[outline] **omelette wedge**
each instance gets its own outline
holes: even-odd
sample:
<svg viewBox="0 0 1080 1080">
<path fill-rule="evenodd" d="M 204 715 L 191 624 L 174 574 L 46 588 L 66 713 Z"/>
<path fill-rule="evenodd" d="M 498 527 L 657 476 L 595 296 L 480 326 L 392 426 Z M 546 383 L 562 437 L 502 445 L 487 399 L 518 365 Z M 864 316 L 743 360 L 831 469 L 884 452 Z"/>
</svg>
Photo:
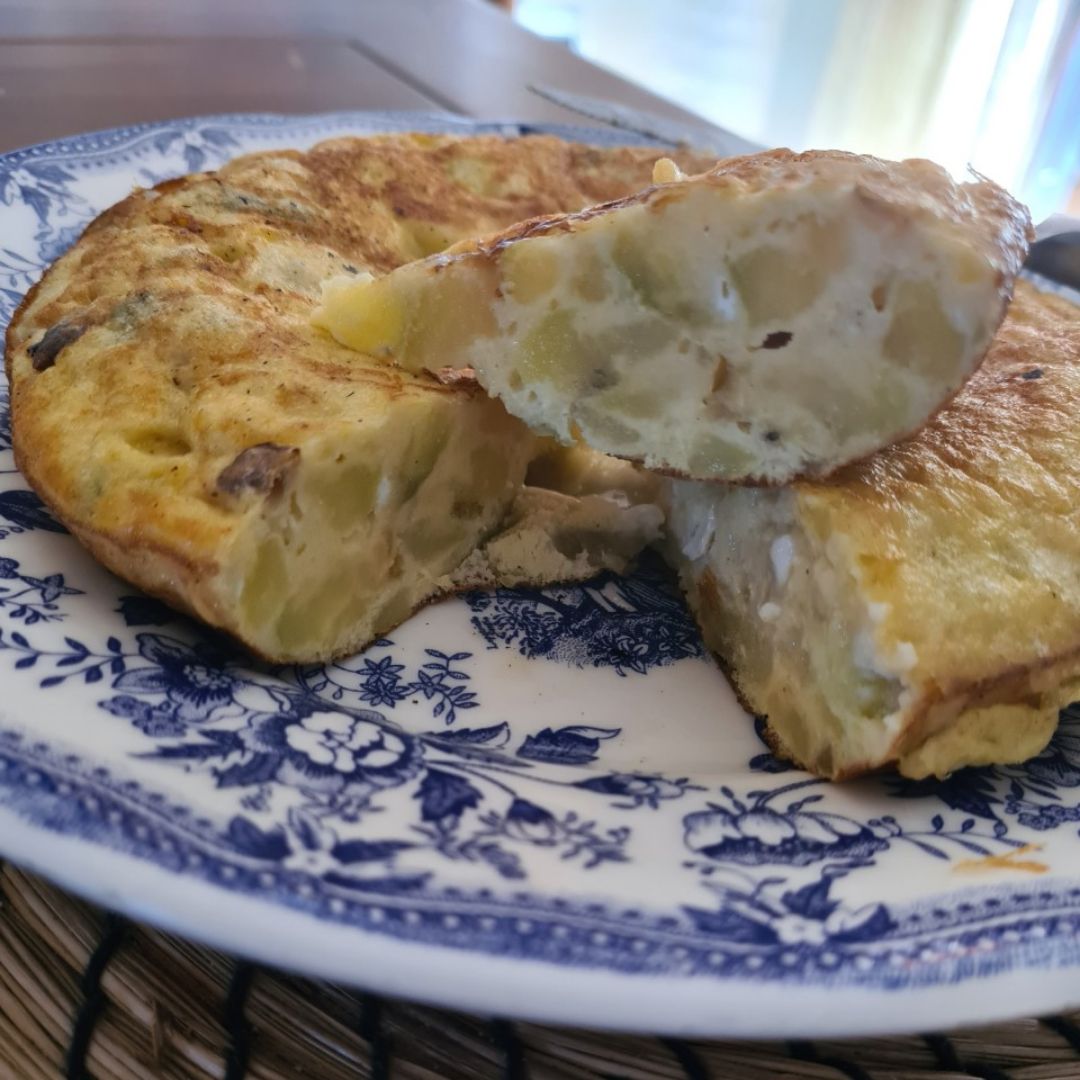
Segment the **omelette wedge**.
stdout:
<svg viewBox="0 0 1080 1080">
<path fill-rule="evenodd" d="M 1021 762 L 1040 752 L 1055 730 L 1059 708 L 1080 696 L 1080 435 L 1075 414 L 1080 395 L 1080 308 L 1022 282 L 986 360 L 962 391 L 920 434 L 820 481 L 800 481 L 785 489 L 724 488 L 685 481 L 668 481 L 668 549 L 704 633 L 749 709 L 766 717 L 770 734 L 780 752 L 815 773 L 836 779 L 892 764 L 911 777 L 942 776 L 961 766 Z"/>
<path fill-rule="evenodd" d="M 1002 317 L 1027 248 L 1030 222 L 1025 208 L 988 180 L 956 185 L 941 168 L 926 161 L 889 162 L 838 152 L 793 153 L 781 150 L 726 160 L 701 175 L 687 177 L 669 160 L 658 162 L 654 186 L 629 197 L 575 213 L 538 218 L 380 276 L 338 277 L 328 283 L 315 319 L 342 343 L 364 354 L 391 357 L 410 371 L 471 368 L 482 386 L 537 432 L 643 463 L 648 469 L 700 479 L 779 483 L 800 475 L 821 476 L 915 431 L 954 394 L 979 363 Z"/>
<path fill-rule="evenodd" d="M 420 605 L 454 589 L 495 583 L 543 584 L 619 567 L 658 531 L 659 513 L 636 510 L 628 519 L 615 505 L 524 493 L 525 470 L 535 451 L 535 438 L 469 378 L 435 379 L 357 357 L 312 327 L 310 314 L 329 275 L 388 271 L 463 238 L 539 214 L 574 209 L 638 189 L 650 176 L 654 154 L 643 149 L 598 149 L 551 138 L 459 138 L 418 134 L 332 140 L 306 152 L 272 151 L 239 158 L 214 173 L 196 174 L 137 191 L 95 220 L 26 298 L 7 331 L 6 354 L 16 458 L 28 480 L 74 535 L 113 571 L 234 636 L 273 661 L 318 661 L 353 651 L 401 622 Z"/>
</svg>

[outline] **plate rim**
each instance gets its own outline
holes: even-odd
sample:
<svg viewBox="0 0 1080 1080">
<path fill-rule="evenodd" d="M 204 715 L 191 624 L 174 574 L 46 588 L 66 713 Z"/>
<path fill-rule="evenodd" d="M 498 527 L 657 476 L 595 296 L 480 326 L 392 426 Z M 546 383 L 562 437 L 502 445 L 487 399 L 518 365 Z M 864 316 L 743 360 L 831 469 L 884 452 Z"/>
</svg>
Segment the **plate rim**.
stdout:
<svg viewBox="0 0 1080 1080">
<path fill-rule="evenodd" d="M 192 924 L 191 902 L 203 895 L 208 906 L 222 899 L 220 890 L 204 882 L 184 878 L 184 891 L 195 895 L 181 903 L 169 871 L 126 854 L 55 833 L 58 861 L 40 858 L 34 849 L 34 830 L 17 830 L 14 845 L 4 829 L 5 858 L 75 894 L 126 917 L 236 957 L 289 972 L 435 1007 L 458 1010 L 483 1016 L 622 1033 L 715 1039 L 859 1038 L 909 1034 L 1014 1020 L 1018 1011 L 1008 1003 L 1022 996 L 1025 1016 L 1080 1009 L 1080 989 L 1075 980 L 1076 967 L 1019 968 L 977 980 L 994 982 L 994 1006 L 976 1011 L 955 1004 L 978 995 L 958 995 L 955 983 L 923 988 L 883 1016 L 881 1007 L 898 998 L 885 988 L 794 986 L 666 975 L 627 976 L 603 970 L 565 967 L 532 959 L 510 958 L 391 938 L 352 926 L 343 940 L 357 947 L 327 953 L 327 963 L 313 964 L 305 930 L 317 941 L 323 923 L 258 897 L 232 893 L 217 913 L 227 917 L 215 924 Z M 142 878 L 141 902 L 118 894 L 111 882 L 126 870 Z M 270 923 L 279 934 L 277 950 L 268 950 L 260 944 Z M 24 823 L 8 809 L 0 806 L 0 822 Z M 368 962 L 373 977 L 353 967 L 360 958 Z M 280 933 L 283 922 L 298 931 L 296 938 Z M 72 873 L 84 857 L 97 865 Z M 732 1009 L 731 987 L 738 987 L 737 1011 Z M 867 1009 L 867 997 L 873 994 L 878 1007 Z M 462 965 L 468 964 L 468 978 L 462 979 Z M 494 1011 L 493 999 L 507 1007 Z"/>
</svg>

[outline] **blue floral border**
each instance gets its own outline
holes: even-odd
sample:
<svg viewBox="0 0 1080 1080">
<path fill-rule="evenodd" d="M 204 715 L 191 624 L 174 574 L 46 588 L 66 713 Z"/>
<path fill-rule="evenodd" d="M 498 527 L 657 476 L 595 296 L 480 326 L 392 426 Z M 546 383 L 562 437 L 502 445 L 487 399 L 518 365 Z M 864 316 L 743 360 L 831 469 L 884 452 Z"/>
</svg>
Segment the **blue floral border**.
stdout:
<svg viewBox="0 0 1080 1080">
<path fill-rule="evenodd" d="M 522 891 L 507 900 L 484 890 L 401 888 L 401 882 L 382 880 L 354 889 L 297 871 L 281 871 L 258 859 L 238 857 L 233 844 L 183 805 L 168 805 L 133 780 L 123 780 L 7 730 L 0 732 L 0 802 L 48 831 L 77 836 L 235 893 L 267 898 L 312 916 L 409 941 L 577 967 L 600 968 L 630 974 L 726 977 L 829 986 L 867 986 L 892 990 L 948 984 L 1024 967 L 1070 967 L 1080 963 L 1080 885 L 1016 889 L 973 889 L 935 903 L 916 903 L 896 913 L 887 931 L 870 942 L 836 943 L 827 950 L 794 941 L 765 963 L 755 940 L 721 940 L 688 929 L 683 919 L 633 909 L 611 910 L 600 904 L 545 898 Z M 827 904 L 827 888 L 817 898 Z"/>
</svg>

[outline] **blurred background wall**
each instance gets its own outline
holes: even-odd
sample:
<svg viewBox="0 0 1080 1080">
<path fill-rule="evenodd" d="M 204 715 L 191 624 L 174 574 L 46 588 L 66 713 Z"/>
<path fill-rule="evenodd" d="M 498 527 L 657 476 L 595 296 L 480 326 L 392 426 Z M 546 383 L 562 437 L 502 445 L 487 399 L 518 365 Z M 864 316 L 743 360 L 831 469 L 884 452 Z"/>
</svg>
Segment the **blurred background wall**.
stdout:
<svg viewBox="0 0 1080 1080">
<path fill-rule="evenodd" d="M 514 0 L 510 6 L 517 20 L 539 34 L 565 41 L 584 56 L 641 83 L 726 128 L 766 145 L 842 148 L 889 157 L 931 157 L 959 175 L 971 167 L 1010 188 L 1031 205 L 1036 220 L 1063 208 L 1080 214 L 1080 0 Z"/>
</svg>

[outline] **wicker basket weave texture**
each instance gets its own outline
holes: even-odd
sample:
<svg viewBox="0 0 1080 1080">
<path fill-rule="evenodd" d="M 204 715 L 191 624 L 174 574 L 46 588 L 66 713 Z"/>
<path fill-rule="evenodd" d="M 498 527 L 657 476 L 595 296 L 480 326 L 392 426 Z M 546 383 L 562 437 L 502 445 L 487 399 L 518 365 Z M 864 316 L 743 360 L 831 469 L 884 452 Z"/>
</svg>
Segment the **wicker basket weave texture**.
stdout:
<svg viewBox="0 0 1080 1080">
<path fill-rule="evenodd" d="M 0 880 L 0 1077 L 4 1080 L 147 1080 L 158 1077 L 170 1080 L 358 1080 L 481 1080 L 504 1077 L 511 1080 L 730 1080 L 963 1080 L 1080 1080 L 1080 1017 L 1021 1021 L 949 1035 L 806 1043 L 684 1042 L 491 1021 L 375 997 L 239 962 L 221 953 L 111 916 L 35 877 L 5 865 Z"/>
</svg>

